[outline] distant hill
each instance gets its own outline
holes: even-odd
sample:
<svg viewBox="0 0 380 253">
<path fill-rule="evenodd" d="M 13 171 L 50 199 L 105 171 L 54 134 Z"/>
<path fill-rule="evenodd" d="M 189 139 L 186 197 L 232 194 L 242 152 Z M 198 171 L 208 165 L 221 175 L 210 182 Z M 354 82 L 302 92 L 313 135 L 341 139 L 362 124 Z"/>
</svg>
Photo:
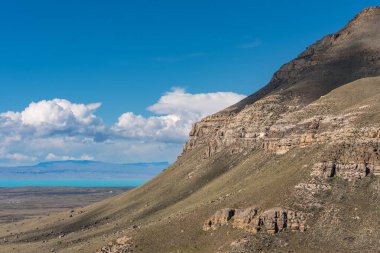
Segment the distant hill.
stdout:
<svg viewBox="0 0 380 253">
<path fill-rule="evenodd" d="M 137 163 L 117 164 L 104 162 L 84 160 L 69 160 L 65 161 L 56 161 L 44 162 L 31 166 L 4 167 L 0 167 L 0 179 L 38 179 L 61 178 L 69 179 L 71 178 L 76 179 L 80 178 L 85 179 L 150 179 L 162 171 L 169 166 L 168 162 Z"/>
</svg>

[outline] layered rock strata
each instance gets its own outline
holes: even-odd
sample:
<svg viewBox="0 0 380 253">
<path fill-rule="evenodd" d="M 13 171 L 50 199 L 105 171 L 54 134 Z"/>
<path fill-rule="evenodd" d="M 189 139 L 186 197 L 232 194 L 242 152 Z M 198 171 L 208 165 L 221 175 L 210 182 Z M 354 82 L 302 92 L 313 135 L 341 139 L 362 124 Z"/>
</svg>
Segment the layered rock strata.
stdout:
<svg viewBox="0 0 380 253">
<path fill-rule="evenodd" d="M 324 96 L 334 89 L 340 86 L 361 78 L 380 75 L 380 44 L 373 42 L 380 40 L 380 35 L 376 24 L 380 24 L 380 8 L 376 7 L 364 10 L 360 13 L 339 32 L 327 36 L 309 47 L 295 59 L 281 67 L 274 75 L 271 81 L 262 89 L 233 106 L 213 115 L 207 117 L 192 126 L 189 140 L 184 147 L 184 153 L 195 148 L 204 147 L 203 157 L 207 158 L 227 147 L 234 153 L 248 152 L 260 149 L 278 154 L 284 154 L 293 148 L 298 147 L 302 148 L 320 144 L 339 145 L 338 149 L 346 149 L 348 144 L 357 147 L 356 153 L 360 156 L 369 156 L 364 153 L 359 154 L 361 149 L 377 150 L 380 140 L 380 125 L 373 125 L 361 126 L 353 123 L 372 109 L 370 105 L 362 105 L 354 110 L 340 110 L 339 114 L 334 106 L 339 103 Z M 377 172 L 380 165 L 378 153 L 372 151 L 371 156 L 359 161 L 352 161 L 348 163 L 372 163 L 373 171 Z M 348 162 L 337 162 L 343 164 Z"/>
<path fill-rule="evenodd" d="M 207 231 L 211 229 L 214 230 L 221 226 L 231 224 L 235 228 L 242 229 L 249 232 L 254 233 L 264 230 L 269 234 L 274 234 L 289 229 L 292 231 L 305 231 L 306 227 L 306 221 L 307 215 L 301 212 L 282 208 L 274 208 L 260 212 L 259 208 L 252 207 L 244 209 L 229 209 L 231 208 L 223 209 L 218 211 L 204 223 L 203 230 Z"/>
</svg>

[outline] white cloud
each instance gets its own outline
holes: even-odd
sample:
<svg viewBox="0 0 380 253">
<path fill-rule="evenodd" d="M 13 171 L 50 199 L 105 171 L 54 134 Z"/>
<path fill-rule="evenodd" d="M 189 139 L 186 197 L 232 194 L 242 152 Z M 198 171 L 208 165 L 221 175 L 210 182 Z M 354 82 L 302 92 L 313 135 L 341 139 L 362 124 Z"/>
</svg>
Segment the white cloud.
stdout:
<svg viewBox="0 0 380 253">
<path fill-rule="evenodd" d="M 195 94 L 187 93 L 184 89 L 176 88 L 161 97 L 157 103 L 147 108 L 158 116 L 145 117 L 128 112 L 120 116 L 118 122 L 113 126 L 113 131 L 127 138 L 135 138 L 147 141 L 180 142 L 186 140 L 192 124 L 203 117 L 212 114 L 233 104 L 246 97 L 244 95 L 228 92 L 205 93 Z"/>
<path fill-rule="evenodd" d="M 106 131 L 106 127 L 103 123 L 101 119 L 95 116 L 94 113 L 101 105 L 100 103 L 88 104 L 76 104 L 64 99 L 55 99 L 51 100 L 44 100 L 32 103 L 21 112 L 13 112 L 11 111 L 0 114 L 0 126 L 1 134 L 7 134 L 8 136 L 45 137 L 58 134 L 73 136 L 75 135 L 92 136 L 96 138 L 98 133 L 100 135 Z"/>
<path fill-rule="evenodd" d="M 245 98 L 245 96 L 237 93 L 229 92 L 202 93 L 196 94 L 187 93 L 184 89 L 180 88 L 175 88 L 171 91 L 162 96 L 156 104 L 148 107 L 148 110 L 157 114 L 173 114 L 194 113 L 199 115 L 202 117 L 212 114 L 229 106 Z"/>
<path fill-rule="evenodd" d="M 64 128 L 74 123 L 84 125 L 90 125 L 94 123 L 97 119 L 93 113 L 102 105 L 99 103 L 87 104 L 89 105 L 71 103 L 70 101 L 62 99 L 54 99 L 49 101 L 43 100 L 39 102 L 35 103 L 31 103 L 24 111 L 20 113 L 23 124 L 28 125 L 37 126 L 46 125 L 50 125 L 54 126 L 58 128 Z"/>
<path fill-rule="evenodd" d="M 147 108 L 154 115 L 146 117 L 129 112 L 123 113 L 114 125 L 110 126 L 105 125 L 101 119 L 95 115 L 96 111 L 101 105 L 100 103 L 86 104 L 79 104 L 63 99 L 44 100 L 32 103 L 20 112 L 9 111 L 0 114 L 0 156 L 0 163 L 9 165 L 13 161 L 18 164 L 27 164 L 34 161 L 55 160 L 101 160 L 115 162 L 121 162 L 142 160 L 147 161 L 173 161 L 180 151 L 183 143 L 187 138 L 192 124 L 205 116 L 216 112 L 237 102 L 246 96 L 230 92 L 223 92 L 192 94 L 180 88 L 176 88 L 165 94 L 154 104 Z"/>
<path fill-rule="evenodd" d="M 125 137 L 129 139 L 134 139 L 148 141 L 155 141 L 172 142 L 183 141 L 183 136 L 186 135 L 187 127 L 184 127 L 184 121 L 177 115 L 173 114 L 162 116 L 154 116 L 146 118 L 140 115 L 136 115 L 131 112 L 127 112 L 120 116 L 118 121 L 113 128 L 114 132 L 121 137 Z"/>
<path fill-rule="evenodd" d="M 56 155 L 53 153 L 49 153 L 45 158 L 46 161 L 57 161 L 74 160 L 94 160 L 94 157 L 90 155 L 86 154 L 84 154 L 79 157 L 77 157 L 65 155 L 62 156 Z"/>
<path fill-rule="evenodd" d="M 36 161 L 37 159 L 37 157 L 25 155 L 26 154 L 16 153 L 5 153 L 1 152 L 0 155 L 0 159 L 13 160 L 17 161 L 18 162 L 25 162 Z"/>
</svg>

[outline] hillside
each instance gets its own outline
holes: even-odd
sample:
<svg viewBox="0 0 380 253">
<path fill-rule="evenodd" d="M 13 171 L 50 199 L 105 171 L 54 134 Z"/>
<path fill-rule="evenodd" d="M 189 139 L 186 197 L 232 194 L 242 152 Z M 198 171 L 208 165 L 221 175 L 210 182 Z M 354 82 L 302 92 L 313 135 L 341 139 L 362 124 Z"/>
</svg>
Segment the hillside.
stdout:
<svg viewBox="0 0 380 253">
<path fill-rule="evenodd" d="M 216 114 L 205 118 L 194 125 L 182 154 L 175 163 L 148 183 L 116 197 L 67 213 L 0 226 L 0 252 L 189 252 L 243 253 L 248 252 L 376 252 L 380 247 L 380 232 L 377 228 L 380 224 L 380 43 L 380 7 L 374 7 L 362 11 L 339 32 L 324 38 L 308 48 L 295 59 L 281 68 L 264 88 L 235 105 Z"/>
</svg>

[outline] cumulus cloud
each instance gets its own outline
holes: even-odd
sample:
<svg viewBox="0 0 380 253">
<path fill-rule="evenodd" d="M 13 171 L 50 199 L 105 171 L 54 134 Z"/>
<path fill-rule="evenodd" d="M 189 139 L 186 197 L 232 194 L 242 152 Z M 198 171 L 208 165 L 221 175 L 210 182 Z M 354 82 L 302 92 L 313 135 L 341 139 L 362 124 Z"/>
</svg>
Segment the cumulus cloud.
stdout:
<svg viewBox="0 0 380 253">
<path fill-rule="evenodd" d="M 27 125 L 40 126 L 45 124 L 48 125 L 52 125 L 56 127 L 67 127 L 71 122 L 79 123 L 85 125 L 90 125 L 97 119 L 93 112 L 101 106 L 101 103 L 95 103 L 86 105 L 84 104 L 76 104 L 64 99 L 54 99 L 49 101 L 44 100 L 37 103 L 32 103 L 22 112 L 20 114 L 22 122 Z"/>
<path fill-rule="evenodd" d="M 86 104 L 76 104 L 64 99 L 54 99 L 52 100 L 44 100 L 32 103 L 21 112 L 16 112 L 10 111 L 0 114 L 0 125 L 1 133 L 10 136 L 23 136 L 32 137 L 30 136 L 46 137 L 58 134 L 72 136 L 79 135 L 96 137 L 106 131 L 106 127 L 103 123 L 101 119 L 95 116 L 94 113 L 101 105 L 100 103 Z"/>
<path fill-rule="evenodd" d="M 168 92 L 160 98 L 158 102 L 153 105 L 148 107 L 148 110 L 157 114 L 173 114 L 194 113 L 199 115 L 203 117 L 207 115 L 212 114 L 233 104 L 246 97 L 243 95 L 231 92 L 224 92 L 206 93 L 192 94 L 187 92 L 182 88 L 174 88 L 172 91 Z"/>
<path fill-rule="evenodd" d="M 123 137 L 141 139 L 147 141 L 151 140 L 169 142 L 182 142 L 187 139 L 188 132 L 189 132 L 193 123 L 206 116 L 212 114 L 233 104 L 246 97 L 240 94 L 229 92 L 204 93 L 196 94 L 187 93 L 183 88 L 175 88 L 160 98 L 158 102 L 148 107 L 147 109 L 158 116 L 145 117 L 129 112 L 125 113 L 119 117 L 118 122 L 113 126 L 113 131 Z"/>
<path fill-rule="evenodd" d="M 173 114 L 162 116 L 154 116 L 146 118 L 140 115 L 136 115 L 131 112 L 127 112 L 120 116 L 118 121 L 113 128 L 115 134 L 121 137 L 132 139 L 148 141 L 153 141 L 174 142 L 183 141 L 183 138 L 187 131 L 187 126 L 184 127 L 184 121 L 177 115 Z M 190 119 L 185 120 L 190 122 Z"/>
<path fill-rule="evenodd" d="M 180 151 L 182 144 L 186 140 L 192 124 L 205 116 L 216 112 L 237 102 L 246 96 L 230 92 L 223 92 L 192 94 L 180 88 L 175 88 L 165 94 L 154 104 L 147 108 L 153 116 L 146 117 L 130 112 L 123 113 L 112 126 L 108 126 L 95 114 L 101 103 L 84 104 L 76 103 L 63 99 L 44 100 L 31 103 L 23 110 L 18 112 L 12 111 L 0 113 L 0 155 L 0 163 L 9 163 L 9 161 L 17 161 L 17 163 L 29 163 L 33 161 L 56 160 L 99 160 L 123 162 L 123 158 L 134 162 L 136 158 L 150 160 L 155 159 L 172 161 Z"/>
</svg>

